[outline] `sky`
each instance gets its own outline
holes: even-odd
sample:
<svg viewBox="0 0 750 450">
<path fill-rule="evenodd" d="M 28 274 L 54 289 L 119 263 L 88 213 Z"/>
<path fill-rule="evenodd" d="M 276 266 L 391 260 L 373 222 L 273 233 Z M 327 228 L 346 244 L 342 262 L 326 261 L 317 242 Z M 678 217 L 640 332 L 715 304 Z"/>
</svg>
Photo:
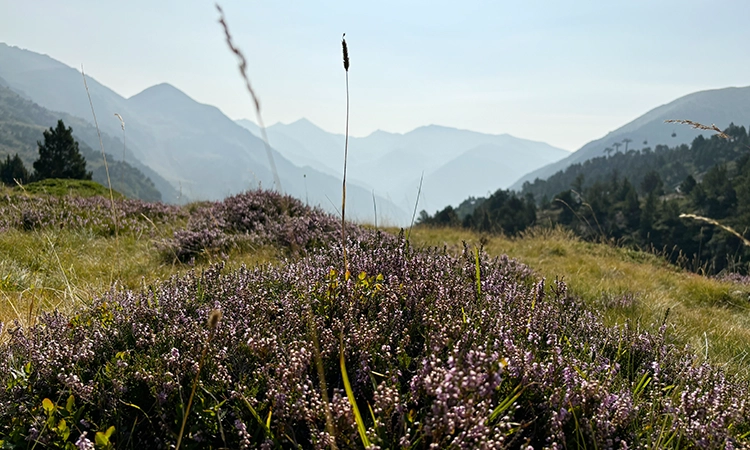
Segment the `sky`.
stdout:
<svg viewBox="0 0 750 450">
<path fill-rule="evenodd" d="M 750 13 L 750 1 L 649 0 L 493 1 L 407 1 L 221 0 L 234 41 L 247 57 L 249 78 L 260 99 L 263 119 L 267 126 L 277 122 L 290 123 L 304 117 L 331 133 L 344 133 L 346 118 L 346 82 L 341 53 L 341 35 L 345 32 L 350 56 L 350 134 L 363 137 L 378 129 L 402 134 L 422 125 L 434 124 L 541 141 L 572 151 L 660 105 L 699 90 L 750 85 L 750 29 L 745 22 Z M 0 42 L 48 55 L 74 68 L 83 64 L 87 74 L 127 98 L 157 83 L 170 83 L 200 102 L 216 106 L 232 119 L 255 118 L 254 108 L 239 75 L 236 59 L 226 46 L 214 2 L 194 0 L 130 0 L 118 2 L 87 0 L 0 0 Z"/>
</svg>

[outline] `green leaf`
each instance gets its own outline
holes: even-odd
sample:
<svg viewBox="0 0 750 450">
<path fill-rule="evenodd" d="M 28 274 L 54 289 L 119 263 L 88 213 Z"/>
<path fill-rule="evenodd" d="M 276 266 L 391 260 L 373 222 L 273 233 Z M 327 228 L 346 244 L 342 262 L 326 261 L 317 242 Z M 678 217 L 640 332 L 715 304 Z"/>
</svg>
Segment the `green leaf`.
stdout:
<svg viewBox="0 0 750 450">
<path fill-rule="evenodd" d="M 364 447 L 367 448 L 371 446 L 370 442 L 366 434 L 366 429 L 355 399 L 354 396 L 345 366 L 344 349 L 342 343 L 340 353 L 340 366 L 343 380 L 348 399 L 351 404 L 360 437 Z"/>
<path fill-rule="evenodd" d="M 115 430 L 115 426 L 111 426 L 103 433 L 98 431 L 95 436 L 95 442 L 97 447 L 102 446 L 100 447 L 111 448 L 110 438 Z"/>
<path fill-rule="evenodd" d="M 56 428 L 56 430 L 58 434 L 63 440 L 67 440 L 70 434 L 70 430 L 67 425 L 67 422 L 63 419 L 61 419 Z"/>
<path fill-rule="evenodd" d="M 488 424 L 492 424 L 507 410 L 508 410 L 523 393 L 525 388 L 522 384 L 518 384 L 511 394 L 496 407 L 491 414 L 488 420 Z"/>
<path fill-rule="evenodd" d="M 65 408 L 69 413 L 73 413 L 74 406 L 75 402 L 75 399 L 73 395 L 70 395 L 68 399 L 66 404 L 66 408 Z"/>
<path fill-rule="evenodd" d="M 43 408 L 48 415 L 52 414 L 54 410 L 55 406 L 51 400 L 47 398 L 45 398 L 42 403 Z"/>
<path fill-rule="evenodd" d="M 95 440 L 96 446 L 106 447 L 109 446 L 109 439 L 105 434 L 101 432 L 97 432 L 95 436 Z"/>
</svg>

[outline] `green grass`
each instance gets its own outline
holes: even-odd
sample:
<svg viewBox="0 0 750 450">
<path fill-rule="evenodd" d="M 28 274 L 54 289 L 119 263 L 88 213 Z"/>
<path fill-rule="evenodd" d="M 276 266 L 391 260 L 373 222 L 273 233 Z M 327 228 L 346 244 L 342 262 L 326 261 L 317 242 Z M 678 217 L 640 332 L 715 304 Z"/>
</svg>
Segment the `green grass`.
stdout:
<svg viewBox="0 0 750 450">
<path fill-rule="evenodd" d="M 62 179 L 47 179 L 16 187 L 17 190 L 21 190 L 31 194 L 48 194 L 56 196 L 73 195 L 77 195 L 83 197 L 101 196 L 109 199 L 110 193 L 108 188 L 94 181 L 88 180 Z M 119 193 L 113 190 L 113 197 L 118 199 L 125 197 Z"/>
<path fill-rule="evenodd" d="M 98 295 L 114 287 L 138 290 L 142 287 L 194 269 L 200 270 L 222 260 L 219 255 L 208 255 L 198 260 L 194 266 L 170 262 L 158 245 L 160 241 L 171 237 L 174 230 L 180 223 L 172 226 L 159 228 L 150 236 L 127 233 L 120 234 L 118 238 L 96 234 L 85 230 L 51 229 L 47 228 L 37 231 L 10 230 L 0 233 L 0 321 L 6 322 L 16 320 L 23 324 L 32 324 L 39 313 L 55 309 L 71 311 L 89 302 Z M 229 250 L 226 266 L 231 269 L 241 265 L 254 266 L 277 261 L 279 253 L 275 248 L 267 247 L 236 248 Z"/>
<path fill-rule="evenodd" d="M 449 251 L 460 251 L 463 240 L 471 245 L 480 245 L 483 241 L 485 250 L 492 255 L 506 254 L 523 262 L 549 280 L 560 278 L 567 283 L 571 292 L 581 297 L 590 305 L 603 312 L 609 325 L 627 322 L 633 326 L 652 329 L 661 326 L 668 308 L 668 336 L 679 345 L 689 344 L 695 352 L 732 371 L 750 378 L 750 357 L 747 344 L 750 340 L 750 287 L 715 280 L 682 270 L 668 264 L 656 255 L 607 245 L 581 241 L 568 232 L 560 229 L 534 229 L 517 238 L 481 235 L 461 229 L 418 227 L 412 231 L 411 240 L 415 246 L 446 246 Z M 634 299 L 632 305 L 621 306 L 610 300 L 619 298 L 628 294 Z"/>
</svg>

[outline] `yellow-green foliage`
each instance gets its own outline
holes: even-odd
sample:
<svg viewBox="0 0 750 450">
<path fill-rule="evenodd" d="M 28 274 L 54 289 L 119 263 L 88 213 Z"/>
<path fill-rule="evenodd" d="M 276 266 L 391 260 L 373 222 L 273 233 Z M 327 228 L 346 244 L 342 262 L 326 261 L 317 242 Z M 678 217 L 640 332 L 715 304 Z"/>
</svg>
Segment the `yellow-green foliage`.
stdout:
<svg viewBox="0 0 750 450">
<path fill-rule="evenodd" d="M 414 245 L 447 247 L 457 251 L 465 240 L 470 245 L 484 244 L 485 250 L 492 255 L 506 254 L 525 263 L 547 279 L 562 278 L 568 285 L 573 294 L 581 296 L 587 303 L 601 309 L 610 324 L 629 322 L 632 326 L 644 328 L 658 328 L 663 322 L 668 308 L 668 334 L 677 344 L 689 344 L 695 352 L 750 377 L 750 346 L 750 287 L 708 278 L 676 268 L 657 256 L 634 250 L 581 241 L 572 234 L 561 229 L 533 229 L 516 238 L 497 236 L 484 236 L 460 229 L 419 227 L 412 231 L 411 239 Z"/>
<path fill-rule="evenodd" d="M 202 259 L 193 266 L 167 263 L 157 245 L 158 241 L 171 237 L 177 223 L 172 226 L 159 228 L 150 236 L 125 233 L 116 237 L 98 235 L 85 230 L 47 229 L 32 231 L 8 230 L 0 234 L 0 321 L 19 320 L 22 324 L 33 323 L 37 314 L 45 310 L 59 309 L 69 311 L 78 307 L 113 287 L 135 289 L 195 268 L 199 270 L 220 260 L 210 258 Z M 277 252 L 269 247 L 256 247 L 250 251 L 240 248 L 229 251 L 228 267 L 236 267 L 242 264 L 250 266 L 275 261 Z"/>
<path fill-rule="evenodd" d="M 75 195 L 83 197 L 101 196 L 109 199 L 109 189 L 94 181 L 88 180 L 64 179 L 45 179 L 39 181 L 16 187 L 17 190 L 21 190 L 30 194 L 48 194 L 58 196 L 71 195 Z M 113 191 L 113 196 L 115 199 L 124 198 L 123 194 Z"/>
</svg>

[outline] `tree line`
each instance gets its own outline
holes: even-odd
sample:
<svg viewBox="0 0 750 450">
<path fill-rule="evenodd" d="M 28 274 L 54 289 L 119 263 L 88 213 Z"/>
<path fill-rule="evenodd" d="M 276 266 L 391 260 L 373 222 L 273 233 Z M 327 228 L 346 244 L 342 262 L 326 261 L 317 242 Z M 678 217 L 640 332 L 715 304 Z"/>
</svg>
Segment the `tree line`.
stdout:
<svg viewBox="0 0 750 450">
<path fill-rule="evenodd" d="M 423 211 L 418 223 L 435 226 L 458 226 L 484 232 L 514 235 L 533 225 L 562 226 L 572 230 L 583 239 L 605 241 L 661 254 L 671 262 L 695 271 L 717 273 L 725 270 L 747 274 L 750 251 L 737 236 L 705 221 L 679 216 L 686 213 L 713 219 L 747 237 L 750 222 L 750 139 L 745 128 L 732 125 L 725 132 L 727 138 L 698 136 L 691 144 L 670 148 L 659 146 L 653 151 L 631 151 L 600 158 L 572 166 L 546 181 L 537 180 L 524 186 L 523 193 L 501 190 L 484 199 L 469 199 L 457 208 L 449 206 L 431 216 Z M 560 190 L 548 197 L 550 185 Z"/>
</svg>

